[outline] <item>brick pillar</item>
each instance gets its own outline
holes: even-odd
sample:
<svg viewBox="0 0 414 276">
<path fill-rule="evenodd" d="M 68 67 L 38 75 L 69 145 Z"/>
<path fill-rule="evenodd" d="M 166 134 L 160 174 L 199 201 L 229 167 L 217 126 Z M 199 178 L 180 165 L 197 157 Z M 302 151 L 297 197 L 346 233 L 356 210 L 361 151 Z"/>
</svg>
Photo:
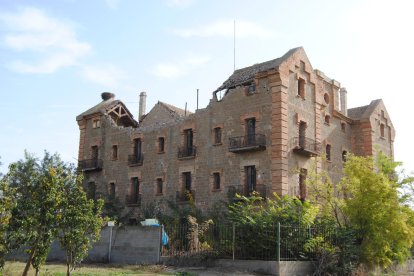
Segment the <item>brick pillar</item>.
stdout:
<svg viewBox="0 0 414 276">
<path fill-rule="evenodd" d="M 288 145 L 288 96 L 286 84 L 282 81 L 279 73 L 275 73 L 274 75 L 269 76 L 269 83 L 272 95 L 272 107 L 271 118 L 272 122 L 271 137 L 271 173 L 272 185 L 271 190 L 279 195 L 284 195 L 288 194 L 288 157 L 287 153 Z"/>
</svg>

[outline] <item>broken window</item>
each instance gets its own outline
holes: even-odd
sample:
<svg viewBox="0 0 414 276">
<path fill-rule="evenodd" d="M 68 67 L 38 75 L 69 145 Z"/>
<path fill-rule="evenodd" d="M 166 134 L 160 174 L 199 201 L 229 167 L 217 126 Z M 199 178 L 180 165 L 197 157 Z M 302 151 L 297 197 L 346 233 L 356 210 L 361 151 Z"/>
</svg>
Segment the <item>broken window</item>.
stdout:
<svg viewBox="0 0 414 276">
<path fill-rule="evenodd" d="M 347 154 L 348 154 L 346 150 L 342 151 L 342 161 L 345 162 L 347 161 Z"/>
</svg>

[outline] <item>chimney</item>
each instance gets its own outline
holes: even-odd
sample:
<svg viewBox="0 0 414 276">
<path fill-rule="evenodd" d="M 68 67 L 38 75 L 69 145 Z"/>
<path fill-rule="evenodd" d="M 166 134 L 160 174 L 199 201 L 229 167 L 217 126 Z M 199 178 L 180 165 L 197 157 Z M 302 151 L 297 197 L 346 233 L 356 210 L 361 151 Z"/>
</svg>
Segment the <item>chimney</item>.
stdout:
<svg viewBox="0 0 414 276">
<path fill-rule="evenodd" d="M 140 97 L 139 102 L 139 111 L 138 118 L 139 122 L 141 120 L 143 115 L 145 115 L 146 111 L 146 92 L 141 92 L 139 96 Z"/>
<path fill-rule="evenodd" d="M 341 87 L 343 88 L 340 88 L 340 99 L 341 109 L 341 113 L 346 116 L 347 116 L 347 91 L 345 87 Z"/>
<path fill-rule="evenodd" d="M 115 94 L 114 94 L 110 92 L 103 92 L 101 95 L 102 100 L 105 101 L 106 101 L 115 97 Z"/>
</svg>

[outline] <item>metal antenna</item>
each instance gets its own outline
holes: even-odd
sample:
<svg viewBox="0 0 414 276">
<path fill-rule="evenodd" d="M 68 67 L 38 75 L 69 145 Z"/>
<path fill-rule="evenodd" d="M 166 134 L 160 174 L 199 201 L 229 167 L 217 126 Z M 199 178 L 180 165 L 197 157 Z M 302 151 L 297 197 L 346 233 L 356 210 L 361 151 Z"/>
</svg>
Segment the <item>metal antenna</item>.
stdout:
<svg viewBox="0 0 414 276">
<path fill-rule="evenodd" d="M 234 70 L 235 72 L 236 57 L 236 22 L 234 19 Z"/>
</svg>

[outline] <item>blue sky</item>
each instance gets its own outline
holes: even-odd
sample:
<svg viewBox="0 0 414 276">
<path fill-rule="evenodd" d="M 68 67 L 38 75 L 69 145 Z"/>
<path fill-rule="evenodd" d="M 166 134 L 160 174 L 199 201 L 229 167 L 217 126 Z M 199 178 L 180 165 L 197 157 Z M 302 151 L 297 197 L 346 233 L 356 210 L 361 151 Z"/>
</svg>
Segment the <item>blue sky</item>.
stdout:
<svg viewBox="0 0 414 276">
<path fill-rule="evenodd" d="M 279 57 L 292 48 L 303 45 L 313 66 L 341 83 L 348 91 L 348 107 L 365 105 L 377 97 L 384 100 L 397 132 L 395 143 L 395 159 L 404 162 L 407 171 L 414 171 L 414 157 L 412 149 L 413 70 L 414 58 L 413 50 L 414 2 L 408 0 L 384 1 L 353 0 L 347 1 L 298 0 L 290 1 L 260 0 L 255 1 L 231 0 L 222 1 L 180 0 L 141 1 L 123 0 L 62 0 L 24 1 L 0 0 L 0 107 L 2 111 L 0 141 L 1 171 L 6 172 L 8 163 L 21 159 L 24 149 L 41 156 L 44 149 L 60 153 L 66 161 L 76 162 L 79 133 L 75 116 L 99 102 L 101 92 L 110 91 L 126 103 L 133 114 L 138 113 L 138 96 L 141 91 L 147 91 L 147 111 L 159 100 L 184 108 L 186 101 L 190 110 L 196 109 L 196 89 L 200 90 L 200 107 L 207 106 L 212 92 L 233 72 L 233 22 L 236 21 L 236 69 Z"/>
</svg>

